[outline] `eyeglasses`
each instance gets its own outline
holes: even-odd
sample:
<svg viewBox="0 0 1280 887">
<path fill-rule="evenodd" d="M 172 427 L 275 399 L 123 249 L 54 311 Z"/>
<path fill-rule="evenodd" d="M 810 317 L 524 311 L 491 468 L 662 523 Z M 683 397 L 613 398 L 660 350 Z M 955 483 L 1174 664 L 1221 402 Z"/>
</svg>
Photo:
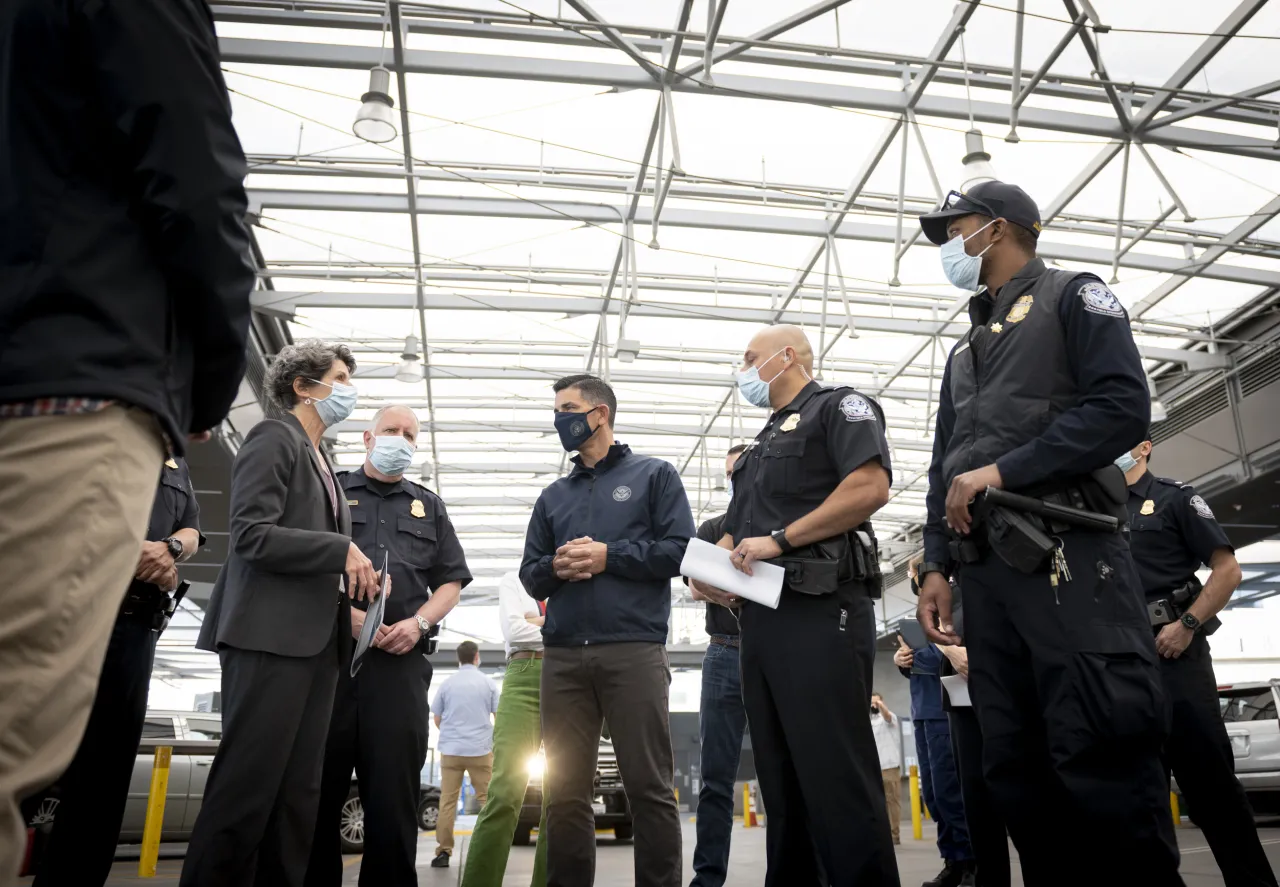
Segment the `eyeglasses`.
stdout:
<svg viewBox="0 0 1280 887">
<path fill-rule="evenodd" d="M 1002 215 L 983 201 L 955 190 L 951 190 L 947 195 L 940 210 L 956 209 L 983 214 L 991 218 L 998 218 Z"/>
</svg>

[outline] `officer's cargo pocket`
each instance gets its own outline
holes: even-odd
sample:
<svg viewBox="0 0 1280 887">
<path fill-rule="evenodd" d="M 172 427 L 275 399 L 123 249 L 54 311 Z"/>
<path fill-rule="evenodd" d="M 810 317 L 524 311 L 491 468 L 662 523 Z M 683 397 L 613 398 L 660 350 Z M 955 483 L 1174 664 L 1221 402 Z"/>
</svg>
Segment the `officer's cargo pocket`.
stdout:
<svg viewBox="0 0 1280 887">
<path fill-rule="evenodd" d="M 1152 651 L 1145 650 L 1143 640 L 1126 627 L 1091 625 L 1093 637 L 1073 654 L 1069 667 L 1069 707 L 1076 707 L 1079 720 L 1073 733 L 1083 743 L 1075 752 L 1084 752 L 1099 745 L 1113 748 L 1117 746 L 1134 747 L 1159 743 L 1164 731 L 1164 703 L 1158 664 Z"/>
<path fill-rule="evenodd" d="M 401 538 L 397 540 L 400 544 L 396 547 L 403 553 L 409 555 L 410 562 L 415 566 L 428 567 L 433 562 L 436 543 L 436 530 L 434 521 L 426 518 L 417 518 L 410 516 L 398 516 L 397 521 L 397 528 Z M 411 537 L 405 546 L 404 536 Z"/>
<path fill-rule="evenodd" d="M 798 437 L 786 437 L 767 442 L 764 447 L 763 457 L 758 481 L 763 492 L 770 496 L 781 496 L 795 493 L 800 485 L 802 468 L 801 463 L 805 447 L 805 439 Z"/>
</svg>

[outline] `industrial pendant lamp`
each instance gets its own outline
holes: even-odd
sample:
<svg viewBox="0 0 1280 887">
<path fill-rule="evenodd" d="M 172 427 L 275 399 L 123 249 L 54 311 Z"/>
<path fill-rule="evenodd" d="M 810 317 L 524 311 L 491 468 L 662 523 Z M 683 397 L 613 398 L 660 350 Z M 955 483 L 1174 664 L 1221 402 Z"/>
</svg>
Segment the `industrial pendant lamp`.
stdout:
<svg viewBox="0 0 1280 887">
<path fill-rule="evenodd" d="M 996 180 L 997 176 L 991 164 L 991 157 L 984 149 L 983 134 L 975 128 L 965 133 L 966 154 L 962 160 L 962 171 L 963 175 L 961 191 L 966 191 L 979 183 Z"/>
<path fill-rule="evenodd" d="M 395 375 L 396 380 L 408 383 L 412 383 L 422 381 L 424 374 L 420 361 L 419 346 L 418 338 L 414 335 L 406 337 L 404 353 L 401 354 L 402 360 Z"/>
<path fill-rule="evenodd" d="M 1151 406 L 1150 413 L 1151 423 L 1167 421 L 1168 417 L 1168 411 L 1159 396 L 1157 388 L 1154 380 L 1148 372 L 1147 379 L 1150 396 L 1150 402 Z"/>
<path fill-rule="evenodd" d="M 357 114 L 353 129 L 354 134 L 366 141 L 373 143 L 384 143 L 392 140 L 398 135 L 392 111 L 393 101 L 389 93 L 390 73 L 388 69 L 380 65 L 371 69 L 369 89 L 361 98 L 362 106 Z"/>
</svg>

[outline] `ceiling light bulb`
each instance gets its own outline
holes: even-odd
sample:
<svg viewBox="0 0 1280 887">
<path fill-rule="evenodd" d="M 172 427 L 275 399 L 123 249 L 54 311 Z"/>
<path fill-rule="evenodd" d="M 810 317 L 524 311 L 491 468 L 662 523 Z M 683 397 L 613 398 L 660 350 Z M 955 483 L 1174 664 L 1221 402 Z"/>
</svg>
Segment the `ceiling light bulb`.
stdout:
<svg viewBox="0 0 1280 887">
<path fill-rule="evenodd" d="M 369 90 L 361 97 L 362 105 L 357 114 L 353 129 L 354 134 L 366 141 L 373 143 L 384 143 L 396 138 L 397 132 L 392 111 L 393 101 L 389 93 L 390 71 L 382 66 L 371 68 Z"/>
<path fill-rule="evenodd" d="M 421 381 L 424 377 L 423 369 L 420 363 L 421 358 L 418 349 L 418 340 L 416 336 L 411 335 L 406 338 L 405 349 L 401 356 L 402 361 L 397 370 L 395 377 L 398 381 L 410 383 Z"/>
<path fill-rule="evenodd" d="M 1150 415 L 1151 423 L 1162 422 L 1168 419 L 1168 411 L 1159 397 L 1156 385 L 1153 379 L 1148 372 L 1147 376 L 1148 386 L 1151 400 Z"/>
<path fill-rule="evenodd" d="M 967 131 L 965 135 L 966 147 L 966 154 L 962 161 L 963 175 L 961 190 L 965 191 L 982 182 L 997 180 L 996 173 L 990 162 L 991 158 L 989 154 L 985 152 L 982 132 L 976 129 Z"/>
</svg>

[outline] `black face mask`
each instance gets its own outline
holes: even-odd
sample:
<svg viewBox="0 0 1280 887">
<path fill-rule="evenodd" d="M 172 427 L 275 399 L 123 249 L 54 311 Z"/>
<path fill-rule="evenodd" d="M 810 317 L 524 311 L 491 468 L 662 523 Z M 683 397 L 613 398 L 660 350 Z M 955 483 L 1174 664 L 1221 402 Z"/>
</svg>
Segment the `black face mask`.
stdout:
<svg viewBox="0 0 1280 887">
<path fill-rule="evenodd" d="M 588 417 L 598 406 L 583 412 L 557 412 L 554 419 L 554 423 L 564 449 L 569 452 L 577 451 L 599 430 L 599 426 L 592 430 Z"/>
</svg>

